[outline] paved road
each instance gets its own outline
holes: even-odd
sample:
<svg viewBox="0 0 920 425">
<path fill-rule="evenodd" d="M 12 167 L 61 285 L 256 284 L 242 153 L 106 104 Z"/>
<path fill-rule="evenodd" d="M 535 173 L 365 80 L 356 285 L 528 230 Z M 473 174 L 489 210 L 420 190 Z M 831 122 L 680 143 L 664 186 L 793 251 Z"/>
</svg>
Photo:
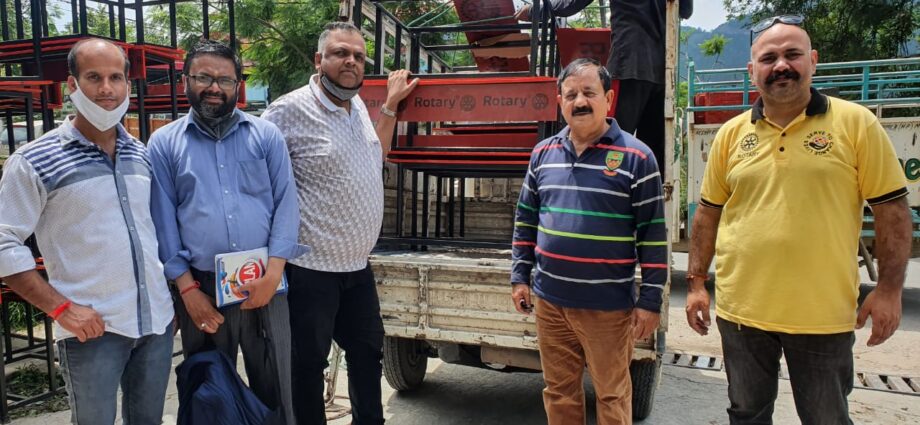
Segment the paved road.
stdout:
<svg viewBox="0 0 920 425">
<path fill-rule="evenodd" d="M 384 383 L 385 414 L 390 425 L 469 425 L 546 424 L 541 395 L 543 385 L 540 374 L 520 373 L 510 374 L 449 364 L 433 361 L 429 366 L 429 373 L 423 386 L 415 392 L 404 394 L 395 393 Z M 641 423 L 666 425 L 709 424 L 727 424 L 726 382 L 723 373 L 670 366 L 663 368 L 662 381 L 651 416 Z M 862 424 L 920 424 L 920 400 L 917 396 L 897 395 L 868 390 L 855 390 L 849 399 L 854 422 Z M 776 424 L 798 424 L 788 381 L 781 381 L 781 388 L 774 418 Z M 349 424 L 350 416 L 330 422 L 331 425 Z M 590 406 L 588 424 L 594 424 L 594 408 Z M 346 396 L 345 384 L 340 383 L 337 393 Z M 588 400 L 593 400 L 593 392 L 586 384 Z"/>
<path fill-rule="evenodd" d="M 431 359 L 426 381 L 417 392 L 397 394 L 383 381 L 385 408 L 388 424 L 401 425 L 436 425 L 545 424 L 545 419 L 541 400 L 542 380 L 538 373 L 506 373 L 447 364 Z M 727 386 L 723 372 L 708 371 L 665 366 L 652 414 L 643 424 L 726 424 Z M 892 372 L 902 375 L 920 377 L 920 354 L 916 349 L 920 344 L 920 259 L 914 259 L 911 263 L 904 295 L 904 315 L 901 328 L 888 344 L 871 349 L 865 347 L 866 331 L 857 332 L 856 371 Z M 856 424 L 920 424 L 920 397 L 887 393 L 857 388 L 850 397 L 851 411 Z M 718 336 L 713 334 L 704 338 L 687 332 L 682 313 L 686 288 L 683 282 L 683 272 L 676 272 L 672 289 L 670 330 L 668 337 L 668 350 L 702 354 L 718 355 Z M 781 381 L 781 389 L 774 417 L 775 424 L 781 425 L 798 423 L 788 381 Z M 16 420 L 15 425 L 48 425 L 69 423 L 69 412 L 60 412 L 39 417 Z M 178 404 L 173 375 L 169 389 L 164 425 L 174 425 Z M 347 377 L 342 371 L 336 394 L 347 398 Z M 676 254 L 674 268 L 685 271 L 686 255 Z M 331 425 L 350 424 L 351 417 L 347 416 L 330 422 Z M 863 284 L 863 295 L 872 288 L 872 284 Z M 587 384 L 589 401 L 594 397 Z M 595 411 L 591 405 L 589 416 Z M 174 365 L 182 359 L 176 358 Z"/>
</svg>

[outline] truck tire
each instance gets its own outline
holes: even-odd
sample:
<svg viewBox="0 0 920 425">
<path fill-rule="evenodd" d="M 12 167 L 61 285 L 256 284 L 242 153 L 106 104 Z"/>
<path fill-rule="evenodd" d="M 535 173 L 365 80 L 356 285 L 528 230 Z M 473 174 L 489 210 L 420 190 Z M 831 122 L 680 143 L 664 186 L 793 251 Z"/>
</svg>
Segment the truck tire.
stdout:
<svg viewBox="0 0 920 425">
<path fill-rule="evenodd" d="M 644 360 L 633 360 L 630 365 L 630 373 L 632 385 L 632 395 L 633 417 L 637 420 L 642 420 L 648 417 L 651 413 L 654 401 L 654 397 L 660 376 L 661 360 L 642 359 Z"/>
<path fill-rule="evenodd" d="M 383 349 L 383 373 L 389 385 L 397 391 L 409 391 L 418 387 L 422 382 L 426 373 L 428 358 L 425 348 L 425 342 L 418 340 L 386 336 L 384 340 Z"/>
</svg>

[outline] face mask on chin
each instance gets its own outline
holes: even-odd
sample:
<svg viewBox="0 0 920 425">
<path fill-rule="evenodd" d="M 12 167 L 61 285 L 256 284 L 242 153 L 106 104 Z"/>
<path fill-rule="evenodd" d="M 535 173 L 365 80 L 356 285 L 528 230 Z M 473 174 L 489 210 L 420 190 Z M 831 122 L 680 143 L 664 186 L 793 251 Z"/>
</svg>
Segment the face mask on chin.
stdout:
<svg viewBox="0 0 920 425">
<path fill-rule="evenodd" d="M 78 113 L 99 131 L 106 131 L 117 125 L 128 110 L 130 97 L 128 94 L 122 103 L 113 110 L 109 111 L 101 107 L 88 98 L 81 90 L 75 79 L 76 90 L 70 94 L 70 99 Z"/>
<path fill-rule="evenodd" d="M 328 78 L 325 74 L 321 74 L 320 81 L 323 86 L 329 94 L 340 101 L 348 101 L 359 93 L 360 89 L 363 85 L 363 81 L 353 88 L 347 88 L 342 86 Z"/>
</svg>

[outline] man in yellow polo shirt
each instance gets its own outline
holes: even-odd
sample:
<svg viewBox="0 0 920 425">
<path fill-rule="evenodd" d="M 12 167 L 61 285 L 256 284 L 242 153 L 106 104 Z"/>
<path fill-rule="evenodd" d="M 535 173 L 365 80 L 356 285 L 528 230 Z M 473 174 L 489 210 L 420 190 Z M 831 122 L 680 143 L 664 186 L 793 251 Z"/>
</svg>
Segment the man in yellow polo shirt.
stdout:
<svg viewBox="0 0 920 425">
<path fill-rule="evenodd" d="M 901 294 L 910 247 L 911 228 L 906 183 L 890 141 L 875 116 L 863 106 L 819 94 L 810 85 L 819 58 L 801 24 L 802 16 L 779 16 L 756 25 L 748 70 L 762 95 L 752 109 L 726 123 L 718 132 L 710 152 L 701 191 L 701 205 L 694 217 L 688 274 L 687 321 L 700 335 L 709 332 L 709 297 L 704 284 L 712 257 L 716 255 L 717 324 L 721 336 L 731 404 L 728 413 L 732 424 L 771 424 L 781 355 L 785 355 L 798 414 L 805 424 L 850 424 L 846 398 L 852 389 L 854 328 L 862 327 L 868 317 L 873 318 L 869 346 L 882 343 L 898 328 L 901 312 Z M 875 216 L 879 285 L 870 293 L 857 313 L 859 281 L 856 257 L 864 201 L 870 205 Z"/>
</svg>

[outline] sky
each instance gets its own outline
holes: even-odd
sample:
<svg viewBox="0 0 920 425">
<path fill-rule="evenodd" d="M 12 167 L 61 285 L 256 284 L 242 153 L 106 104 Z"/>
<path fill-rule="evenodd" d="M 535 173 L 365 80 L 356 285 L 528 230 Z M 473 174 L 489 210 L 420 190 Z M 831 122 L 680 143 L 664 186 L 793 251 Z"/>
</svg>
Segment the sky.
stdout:
<svg viewBox="0 0 920 425">
<path fill-rule="evenodd" d="M 726 21 L 726 12 L 722 0 L 693 0 L 694 4 L 693 13 L 691 17 L 683 22 L 682 25 L 699 28 L 709 31 L 717 27 Z"/>
</svg>

